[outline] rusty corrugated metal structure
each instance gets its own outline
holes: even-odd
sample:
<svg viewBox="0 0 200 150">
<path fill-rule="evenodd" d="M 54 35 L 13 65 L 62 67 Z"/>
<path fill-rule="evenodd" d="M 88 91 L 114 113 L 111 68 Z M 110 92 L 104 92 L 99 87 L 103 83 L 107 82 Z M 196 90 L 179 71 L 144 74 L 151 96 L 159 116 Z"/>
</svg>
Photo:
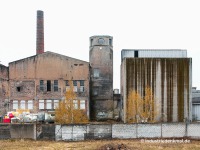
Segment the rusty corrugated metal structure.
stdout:
<svg viewBox="0 0 200 150">
<path fill-rule="evenodd" d="M 170 51 L 164 50 L 162 55 L 162 50 L 146 50 L 146 55 L 144 50 L 129 50 L 127 53 L 127 50 L 122 51 L 121 77 L 121 86 L 123 105 L 123 113 L 122 118 L 126 123 L 126 111 L 127 97 L 130 90 L 135 90 L 143 96 L 145 87 L 148 86 L 151 88 L 155 97 L 155 106 L 157 107 L 158 111 L 157 121 L 170 122 L 183 122 L 186 118 L 191 120 L 191 98 L 192 76 L 192 59 L 187 57 L 187 51 L 183 50 L 168 50 Z"/>
</svg>

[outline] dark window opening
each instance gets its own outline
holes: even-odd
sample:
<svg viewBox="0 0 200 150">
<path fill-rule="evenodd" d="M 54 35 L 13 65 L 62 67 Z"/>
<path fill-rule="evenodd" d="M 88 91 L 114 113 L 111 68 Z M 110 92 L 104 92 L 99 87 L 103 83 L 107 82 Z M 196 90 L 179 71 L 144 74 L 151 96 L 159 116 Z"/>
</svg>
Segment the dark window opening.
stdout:
<svg viewBox="0 0 200 150">
<path fill-rule="evenodd" d="M 21 87 L 18 87 L 16 88 L 18 93 L 19 92 L 21 91 Z"/>
<path fill-rule="evenodd" d="M 54 80 L 54 91 L 58 91 L 58 80 Z"/>
<path fill-rule="evenodd" d="M 138 51 L 135 51 L 134 53 L 134 57 L 138 57 Z"/>
<path fill-rule="evenodd" d="M 44 81 L 42 80 L 40 80 L 40 91 L 44 91 Z"/>
<path fill-rule="evenodd" d="M 112 39 L 109 39 L 109 45 L 112 46 Z"/>
<path fill-rule="evenodd" d="M 74 64 L 74 66 L 78 66 L 78 64 Z"/>
<path fill-rule="evenodd" d="M 84 86 L 84 80 L 80 80 L 80 86 Z"/>
<path fill-rule="evenodd" d="M 91 41 L 90 45 L 92 46 L 93 39 L 91 39 Z"/>
<path fill-rule="evenodd" d="M 49 80 L 47 80 L 47 91 L 51 91 L 51 81 Z"/>
<path fill-rule="evenodd" d="M 69 81 L 67 79 L 65 83 L 66 83 L 66 86 L 69 86 Z"/>
<path fill-rule="evenodd" d="M 73 82 L 73 86 L 77 86 L 77 80 L 74 80 Z"/>
</svg>

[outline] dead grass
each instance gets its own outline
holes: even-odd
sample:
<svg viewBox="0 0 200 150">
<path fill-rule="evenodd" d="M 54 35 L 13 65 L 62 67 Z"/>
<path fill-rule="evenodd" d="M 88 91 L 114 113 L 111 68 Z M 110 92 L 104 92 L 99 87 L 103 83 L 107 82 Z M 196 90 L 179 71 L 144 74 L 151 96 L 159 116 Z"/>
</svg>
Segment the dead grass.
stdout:
<svg viewBox="0 0 200 150">
<path fill-rule="evenodd" d="M 177 144 L 173 143 L 168 144 L 158 143 L 141 143 L 141 141 L 137 139 L 129 140 L 94 140 L 90 141 L 72 142 L 58 141 L 60 142 L 52 141 L 43 141 L 25 140 L 21 139 L 23 140 L 0 140 L 0 150 L 103 150 L 107 150 L 107 147 L 114 147 L 114 149 L 112 150 L 117 150 L 117 149 L 120 145 L 124 145 L 127 149 L 126 150 L 177 150 L 199 150 L 200 148 L 200 141 L 191 140 L 191 142 L 186 144 L 181 143 Z"/>
</svg>

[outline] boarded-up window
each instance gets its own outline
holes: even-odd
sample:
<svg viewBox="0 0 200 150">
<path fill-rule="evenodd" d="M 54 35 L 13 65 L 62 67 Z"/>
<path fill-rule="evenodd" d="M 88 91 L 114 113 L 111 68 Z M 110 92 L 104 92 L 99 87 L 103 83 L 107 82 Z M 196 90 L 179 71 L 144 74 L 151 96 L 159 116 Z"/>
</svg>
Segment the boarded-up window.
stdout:
<svg viewBox="0 0 200 150">
<path fill-rule="evenodd" d="M 44 81 L 42 80 L 40 80 L 40 91 L 44 91 Z"/>
<path fill-rule="evenodd" d="M 44 100 L 39 100 L 39 109 L 44 109 Z"/>
<path fill-rule="evenodd" d="M 18 109 L 18 101 L 17 100 L 13 100 L 13 109 Z"/>
<path fill-rule="evenodd" d="M 85 100 L 80 100 L 80 109 L 85 109 Z"/>
<path fill-rule="evenodd" d="M 47 91 L 51 91 L 51 80 L 47 80 Z"/>
<path fill-rule="evenodd" d="M 33 108 L 33 100 L 29 100 L 28 103 L 28 109 L 32 110 Z"/>
<path fill-rule="evenodd" d="M 58 80 L 54 80 L 54 91 L 58 91 Z"/>
<path fill-rule="evenodd" d="M 46 100 L 46 109 L 52 109 L 52 100 Z"/>
</svg>

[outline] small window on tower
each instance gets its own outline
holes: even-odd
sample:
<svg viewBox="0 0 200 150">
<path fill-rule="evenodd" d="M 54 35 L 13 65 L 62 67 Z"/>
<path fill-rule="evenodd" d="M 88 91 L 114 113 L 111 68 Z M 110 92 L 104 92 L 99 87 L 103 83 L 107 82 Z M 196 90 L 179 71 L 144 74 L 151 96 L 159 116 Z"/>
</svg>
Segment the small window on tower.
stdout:
<svg viewBox="0 0 200 150">
<path fill-rule="evenodd" d="M 91 39 L 90 46 L 92 46 L 93 39 Z"/>
<path fill-rule="evenodd" d="M 19 92 L 21 91 L 21 87 L 19 86 L 16 88 L 18 93 Z"/>
<path fill-rule="evenodd" d="M 112 46 L 112 39 L 109 39 L 109 45 Z"/>
<path fill-rule="evenodd" d="M 93 71 L 93 76 L 97 78 L 99 77 L 99 69 L 95 68 Z"/>
</svg>

